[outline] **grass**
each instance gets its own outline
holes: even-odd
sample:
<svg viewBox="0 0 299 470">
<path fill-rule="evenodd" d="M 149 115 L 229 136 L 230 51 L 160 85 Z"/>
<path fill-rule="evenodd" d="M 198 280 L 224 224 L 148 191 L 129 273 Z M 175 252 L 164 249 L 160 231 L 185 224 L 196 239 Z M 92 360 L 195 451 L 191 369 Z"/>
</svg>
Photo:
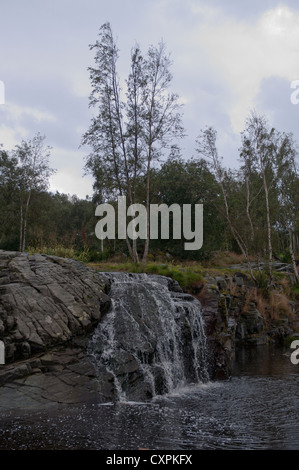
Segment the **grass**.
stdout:
<svg viewBox="0 0 299 470">
<path fill-rule="evenodd" d="M 163 256 L 157 261 L 150 260 L 145 264 L 142 263 L 138 264 L 128 261 L 125 257 L 120 255 L 108 260 L 93 261 L 93 253 L 87 249 L 79 251 L 74 248 L 68 248 L 58 245 L 53 247 L 41 246 L 37 248 L 29 248 L 27 251 L 32 254 L 39 253 L 74 259 L 87 263 L 91 267 L 99 271 L 119 271 L 162 275 L 173 279 L 178 282 L 183 289 L 191 294 L 204 296 L 206 280 L 207 275 L 214 277 L 218 275 L 223 277 L 227 274 L 230 278 L 235 272 L 229 267 L 232 265 L 244 263 L 243 257 L 237 254 L 229 252 L 216 253 L 210 261 L 201 263 L 194 261 L 178 262 L 174 260 L 165 263 Z M 276 289 L 269 291 L 265 288 L 267 279 L 265 272 L 259 280 L 258 286 L 250 288 L 246 293 L 242 310 L 246 311 L 249 307 L 250 302 L 254 302 L 260 312 L 266 320 L 277 320 L 282 317 L 287 317 L 292 318 L 293 314 L 292 309 L 290 304 L 290 300 L 298 300 L 299 292 L 299 285 L 292 286 L 286 276 L 281 273 L 274 274 L 276 279 Z M 234 286 L 231 284 L 228 288 L 228 293 L 232 296 L 236 295 L 238 298 L 238 293 L 233 292 Z M 257 272 L 257 276 L 261 275 Z"/>
<path fill-rule="evenodd" d="M 205 266 L 210 267 L 226 267 L 231 265 L 235 265 L 242 264 L 246 263 L 246 259 L 243 255 L 228 251 L 217 251 L 219 252 L 215 252 L 211 258 L 205 262 Z"/>
<path fill-rule="evenodd" d="M 198 265 L 187 266 L 179 264 L 165 263 L 152 262 L 136 264 L 129 262 L 122 263 L 102 262 L 100 263 L 88 263 L 91 267 L 100 271 L 122 271 L 127 272 L 155 274 L 169 277 L 177 281 L 183 289 L 189 290 L 189 292 L 197 290 L 204 282 L 204 270 L 202 266 L 198 264 Z"/>
<path fill-rule="evenodd" d="M 291 287 L 292 291 L 292 292 L 295 296 L 299 296 L 299 286 L 298 284 Z"/>
<path fill-rule="evenodd" d="M 138 264 L 128 261 L 123 261 L 125 257 L 115 257 L 105 261 L 92 261 L 93 257 L 93 253 L 87 248 L 83 250 L 79 251 L 72 247 L 68 248 L 61 245 L 57 245 L 52 247 L 46 246 L 30 247 L 26 250 L 30 254 L 37 253 L 51 255 L 78 260 L 86 263 L 91 267 L 99 271 L 120 271 L 140 273 L 145 272 L 151 274 L 157 274 L 172 278 L 178 282 L 182 288 L 190 292 L 197 291 L 198 287 L 204 282 L 204 268 L 198 263 L 179 264 L 171 262 L 168 263 L 156 261 L 150 261 L 145 264 L 142 263 Z"/>
<path fill-rule="evenodd" d="M 28 247 L 26 250 L 27 253 L 32 254 L 37 253 L 67 258 L 73 259 L 87 263 L 89 260 L 90 254 L 88 248 L 80 251 L 72 247 L 65 247 L 62 245 L 57 245 L 52 247 L 48 246 Z"/>
<path fill-rule="evenodd" d="M 283 318 L 288 318 L 292 320 L 295 318 L 289 298 L 287 294 L 282 290 L 271 290 L 266 296 L 264 291 L 260 289 L 256 288 L 252 288 L 247 291 L 242 311 L 245 312 L 249 310 L 249 307 L 252 301 L 255 304 L 257 309 L 266 321 L 269 320 L 273 320 L 277 321 Z"/>
</svg>

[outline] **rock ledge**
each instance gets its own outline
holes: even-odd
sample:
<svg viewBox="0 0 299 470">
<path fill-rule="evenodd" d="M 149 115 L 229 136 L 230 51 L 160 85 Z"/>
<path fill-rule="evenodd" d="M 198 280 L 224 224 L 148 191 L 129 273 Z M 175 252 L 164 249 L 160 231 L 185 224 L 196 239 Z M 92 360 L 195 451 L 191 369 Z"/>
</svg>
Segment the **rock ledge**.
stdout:
<svg viewBox="0 0 299 470">
<path fill-rule="evenodd" d="M 52 347 L 66 343 L 73 338 L 90 332 L 110 305 L 110 299 L 107 294 L 108 288 L 107 281 L 101 275 L 85 265 L 75 260 L 37 254 L 31 255 L 27 253 L 0 251 L 0 339 L 5 343 L 5 363 L 9 363 L 30 358 L 34 354 L 44 352 Z"/>
</svg>

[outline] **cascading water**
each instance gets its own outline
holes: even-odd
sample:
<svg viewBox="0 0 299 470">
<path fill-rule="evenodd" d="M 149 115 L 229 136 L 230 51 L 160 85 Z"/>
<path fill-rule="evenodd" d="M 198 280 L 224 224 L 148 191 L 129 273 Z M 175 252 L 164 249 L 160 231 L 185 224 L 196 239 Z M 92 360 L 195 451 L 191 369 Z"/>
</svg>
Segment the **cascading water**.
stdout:
<svg viewBox="0 0 299 470">
<path fill-rule="evenodd" d="M 205 382 L 209 380 L 207 344 L 201 305 L 198 300 L 176 288 L 171 290 L 169 278 L 157 275 L 122 273 L 104 273 L 112 283 L 110 295 L 112 304 L 110 310 L 100 322 L 90 342 L 88 351 L 90 358 L 98 372 L 100 395 L 102 400 L 146 400 L 158 395 L 164 394 L 191 383 Z"/>
</svg>

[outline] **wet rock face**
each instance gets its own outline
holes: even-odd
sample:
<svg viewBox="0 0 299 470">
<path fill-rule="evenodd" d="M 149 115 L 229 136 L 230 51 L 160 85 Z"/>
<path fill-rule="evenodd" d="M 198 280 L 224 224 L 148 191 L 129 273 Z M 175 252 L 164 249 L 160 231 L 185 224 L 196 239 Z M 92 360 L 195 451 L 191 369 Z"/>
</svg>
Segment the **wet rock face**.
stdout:
<svg viewBox="0 0 299 470">
<path fill-rule="evenodd" d="M 268 339 L 265 322 L 263 317 L 257 309 L 253 302 L 248 310 L 248 311 L 243 313 L 240 317 L 236 327 L 235 337 L 237 341 L 243 341 L 248 344 L 252 343 L 256 345 L 263 344 L 267 343 Z"/>
<path fill-rule="evenodd" d="M 37 408 L 51 406 L 59 404 L 99 403 L 98 383 L 94 368 L 89 362 L 85 352 L 86 348 L 84 344 L 79 344 L 74 341 L 65 346 L 56 347 L 44 354 L 38 354 L 25 361 L 20 361 L 16 363 L 11 363 L 0 369 L 0 410 L 9 408 L 18 409 Z"/>
<path fill-rule="evenodd" d="M 181 386 L 209 379 L 207 349 L 202 310 L 200 303 L 192 296 L 186 294 L 167 277 L 142 274 L 109 273 L 112 287 L 111 291 L 112 307 L 103 320 L 99 324 L 89 345 L 90 358 L 98 371 L 99 389 L 103 401 L 123 399 L 144 401 L 158 395 L 168 393 Z"/>
<path fill-rule="evenodd" d="M 263 344 L 280 342 L 297 330 L 296 321 L 298 317 L 298 306 L 293 302 L 294 319 L 286 316 L 276 320 L 270 318 L 265 319 L 257 307 L 257 302 L 246 302 L 246 297 L 255 286 L 248 275 L 240 271 L 235 272 L 232 268 L 232 274 L 223 276 L 207 276 L 205 285 L 198 297 L 202 304 L 204 309 L 207 331 L 215 363 L 215 378 L 222 377 L 225 370 L 229 371 L 231 358 L 233 357 L 235 348 L 239 346 L 255 346 Z M 242 266 L 237 266 L 238 269 Z"/>
<path fill-rule="evenodd" d="M 193 383 L 204 378 L 206 373 L 211 380 L 227 379 L 231 373 L 231 365 L 235 347 L 239 344 L 263 344 L 273 338 L 285 335 L 289 325 L 269 328 L 253 302 L 244 313 L 242 307 L 246 291 L 252 287 L 244 273 L 238 272 L 231 277 L 206 278 L 205 289 L 197 299 L 183 292 L 179 285 L 171 279 L 152 275 L 149 280 L 146 274 L 137 287 L 134 283 L 135 274 L 120 274 L 126 277 L 128 282 L 123 285 L 114 283 L 114 300 L 111 294 L 113 284 L 109 276 L 98 273 L 79 262 L 52 256 L 0 251 L 0 340 L 4 341 L 6 365 L 0 367 L 0 406 L 11 406 L 13 396 L 15 406 L 45 405 L 53 403 L 94 403 L 114 399 L 116 394 L 122 394 L 132 400 L 146 400 L 157 394 L 166 393 L 181 382 Z M 96 325 L 104 325 L 103 336 L 94 336 Z M 94 347 L 91 355 L 90 344 Z"/>
<path fill-rule="evenodd" d="M 43 255 L 0 251 L 0 340 L 4 341 L 6 365 L 0 367 L 0 407 L 18 407 L 45 406 L 60 403 L 95 403 L 115 397 L 116 383 L 130 399 L 147 400 L 155 394 L 165 393 L 182 380 L 182 370 L 187 380 L 194 382 L 202 375 L 202 362 L 203 326 L 201 322 L 201 308 L 196 298 L 183 293 L 177 282 L 157 276 L 152 297 L 142 282 L 137 294 L 132 287 L 124 286 L 117 295 L 116 321 L 113 328 L 119 339 L 119 346 L 110 357 L 110 367 L 106 368 L 100 363 L 93 364 L 88 353 L 96 325 L 106 321 L 111 310 L 110 283 L 108 278 L 73 260 Z M 96 355 L 100 355 L 107 345 L 103 339 L 97 345 Z M 129 305 L 132 315 L 128 316 Z"/>
<path fill-rule="evenodd" d="M 34 355 L 54 346 L 62 344 L 79 335 L 86 334 L 97 324 L 102 314 L 109 308 L 110 299 L 106 293 L 108 289 L 107 280 L 97 273 L 83 264 L 74 260 L 37 254 L 31 255 L 24 253 L 0 251 L 0 339 L 5 343 L 5 362 L 10 363 L 17 360 L 27 359 Z"/>
</svg>

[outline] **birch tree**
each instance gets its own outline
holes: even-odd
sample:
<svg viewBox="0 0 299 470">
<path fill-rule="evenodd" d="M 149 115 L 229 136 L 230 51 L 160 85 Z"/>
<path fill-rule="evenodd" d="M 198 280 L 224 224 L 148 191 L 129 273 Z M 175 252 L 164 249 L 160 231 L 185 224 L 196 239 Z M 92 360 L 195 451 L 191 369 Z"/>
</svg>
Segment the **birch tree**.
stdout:
<svg viewBox="0 0 299 470">
<path fill-rule="evenodd" d="M 0 228 L 0 244 L 6 239 L 15 237 L 14 229 L 18 220 L 19 198 L 18 188 L 20 180 L 20 170 L 18 167 L 18 161 L 16 158 L 10 157 L 9 152 L 3 150 L 0 145 Z"/>
<path fill-rule="evenodd" d="M 298 275 L 296 266 L 294 236 L 298 213 L 296 201 L 296 189 L 298 192 L 298 176 L 296 164 L 296 148 L 291 134 L 281 133 L 271 127 L 264 116 L 260 116 L 254 111 L 247 117 L 245 130 L 242 134 L 242 146 L 240 155 L 242 164 L 241 171 L 247 189 L 246 210 L 249 222 L 252 239 L 257 239 L 260 235 L 259 225 L 263 225 L 263 217 L 266 222 L 266 240 L 269 270 L 268 287 L 270 287 L 272 282 L 273 258 L 273 228 L 275 227 L 288 234 L 289 242 L 289 249 L 296 278 L 298 281 Z M 255 212 L 253 209 L 255 203 Z"/>
<path fill-rule="evenodd" d="M 143 176 L 146 182 L 145 195 L 147 214 L 149 214 L 150 194 L 150 177 L 152 166 L 161 156 L 164 150 L 173 144 L 172 139 L 182 134 L 178 96 L 167 91 L 173 77 L 169 70 L 171 63 L 163 42 L 157 47 L 151 46 L 144 57 L 136 44 L 131 53 L 131 68 L 127 80 L 122 82 L 126 87 L 126 91 L 121 88 L 117 68 L 119 53 L 109 22 L 100 27 L 99 38 L 89 49 L 95 50 L 95 66 L 89 68 L 92 91 L 90 97 L 90 107 L 96 110 L 89 129 L 83 136 L 82 143 L 91 147 L 91 151 L 86 160 L 86 170 L 92 173 L 96 180 L 96 187 L 107 198 L 126 195 L 131 206 L 137 202 L 137 179 Z M 136 239 L 132 245 L 126 233 L 126 240 L 129 252 L 135 262 L 139 262 Z M 149 219 L 147 215 L 147 229 L 143 261 L 146 261 L 149 248 Z"/>
<path fill-rule="evenodd" d="M 271 217 L 269 196 L 271 184 L 274 179 L 273 173 L 274 167 L 274 160 L 273 160 L 276 142 L 276 136 L 275 129 L 269 127 L 267 120 L 264 116 L 259 116 L 256 112 L 252 111 L 246 121 L 246 126 L 245 133 L 248 139 L 251 143 L 253 161 L 256 165 L 263 181 L 263 187 L 265 198 L 265 203 L 267 227 L 268 262 L 268 269 L 269 273 L 268 286 L 272 285 L 273 256 L 272 235 L 272 226 Z"/>
<path fill-rule="evenodd" d="M 298 167 L 296 161 L 297 152 L 292 134 L 285 134 L 285 133 L 280 136 L 280 144 L 276 153 L 276 169 L 278 178 L 280 210 L 279 217 L 282 227 L 288 235 L 290 256 L 296 282 L 299 283 L 299 275 L 296 262 L 296 248 L 295 239 L 296 227 L 299 221 L 298 201 L 299 199 L 299 182 Z"/>
<path fill-rule="evenodd" d="M 146 84 L 143 89 L 144 105 L 142 124 L 142 136 L 146 152 L 146 207 L 148 216 L 147 219 L 147 237 L 144 250 L 143 258 L 143 262 L 146 262 L 149 249 L 149 219 L 150 197 L 150 175 L 153 162 L 159 160 L 165 149 L 173 146 L 175 139 L 180 138 L 184 135 L 184 130 L 181 121 L 181 108 L 178 95 L 167 91 L 173 78 L 170 69 L 171 63 L 169 55 L 166 54 L 165 45 L 162 41 L 157 48 L 152 46 L 149 49 L 147 59 L 145 64 Z"/>
<path fill-rule="evenodd" d="M 133 205 L 133 197 L 129 172 L 124 119 L 123 115 L 125 105 L 121 98 L 121 90 L 119 77 L 117 71 L 117 63 L 119 55 L 119 51 L 111 29 L 110 23 L 106 23 L 101 26 L 99 33 L 99 39 L 89 49 L 95 51 L 95 66 L 89 68 L 92 91 L 89 100 L 89 107 L 95 109 L 96 113 L 92 118 L 88 131 L 83 135 L 82 144 L 91 146 L 91 152 L 87 158 L 85 167 L 88 172 L 92 173 L 96 180 L 95 186 L 101 193 L 103 199 L 114 198 L 125 195 L 129 197 L 129 202 Z M 129 240 L 126 234 L 126 241 L 129 253 L 133 260 L 137 262 L 137 253 L 133 251 Z"/>
<path fill-rule="evenodd" d="M 246 260 L 252 278 L 256 283 L 256 280 L 249 257 L 249 250 L 248 245 L 239 230 L 232 217 L 229 202 L 228 192 L 225 184 L 226 176 L 226 172 L 222 162 L 222 157 L 219 155 L 216 142 L 217 136 L 217 131 L 212 127 L 207 127 L 206 129 L 201 131 L 196 141 L 197 145 L 196 149 L 198 153 L 208 161 L 213 174 L 220 188 L 224 204 L 224 215 L 233 237 Z"/>
<path fill-rule="evenodd" d="M 16 146 L 13 152 L 13 156 L 18 163 L 19 171 L 20 212 L 19 247 L 19 251 L 25 251 L 28 226 L 28 217 L 31 198 L 33 190 L 39 191 L 43 191 L 47 190 L 49 183 L 49 177 L 56 171 L 50 168 L 49 163 L 50 153 L 51 147 L 44 145 L 45 137 L 37 133 L 32 140 L 27 141 L 23 140 L 20 144 Z"/>
</svg>

